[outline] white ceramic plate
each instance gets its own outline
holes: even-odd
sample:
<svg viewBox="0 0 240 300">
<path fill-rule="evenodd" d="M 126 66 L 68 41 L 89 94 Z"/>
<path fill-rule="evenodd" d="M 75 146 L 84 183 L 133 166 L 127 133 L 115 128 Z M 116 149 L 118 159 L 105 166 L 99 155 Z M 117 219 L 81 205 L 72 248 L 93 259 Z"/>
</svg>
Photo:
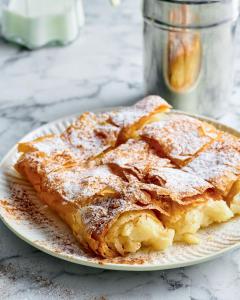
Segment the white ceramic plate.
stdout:
<svg viewBox="0 0 240 300">
<path fill-rule="evenodd" d="M 145 253 L 138 253 L 134 255 L 123 258 L 118 258 L 109 260 L 90 257 L 80 249 L 71 232 L 65 224 L 43 204 L 39 201 L 31 185 L 14 170 L 13 166 L 18 157 L 17 146 L 14 146 L 5 157 L 1 163 L 0 168 L 0 215 L 2 220 L 12 232 L 31 245 L 53 256 L 82 265 L 108 269 L 135 271 L 160 270 L 180 267 L 200 263 L 214 258 L 230 250 L 240 246 L 240 218 L 235 218 L 226 223 L 212 226 L 199 232 L 201 240 L 200 244 L 190 246 L 176 243 L 165 252 Z M 47 134 L 57 134 L 61 132 L 74 120 L 74 115 L 60 119 L 41 127 L 24 137 L 22 141 L 31 140 L 39 136 Z M 213 120 L 202 117 L 194 116 L 212 123 L 220 129 L 231 133 L 240 136 L 240 133 L 233 129 L 223 125 Z"/>
</svg>

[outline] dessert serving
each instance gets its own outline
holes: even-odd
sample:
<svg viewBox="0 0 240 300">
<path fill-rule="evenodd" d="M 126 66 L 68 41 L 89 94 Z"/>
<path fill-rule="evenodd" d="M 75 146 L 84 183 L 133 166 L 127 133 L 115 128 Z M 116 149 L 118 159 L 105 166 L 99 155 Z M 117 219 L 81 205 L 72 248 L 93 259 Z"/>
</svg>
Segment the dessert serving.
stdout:
<svg viewBox="0 0 240 300">
<path fill-rule="evenodd" d="M 90 254 L 105 258 L 122 256 L 139 251 L 162 251 L 172 246 L 173 242 L 182 242 L 186 244 L 195 244 L 201 242 L 197 233 L 199 229 L 207 227 L 212 224 L 226 222 L 240 212 L 240 140 L 228 133 L 223 132 L 208 123 L 177 113 L 168 113 L 171 107 L 158 96 L 149 96 L 132 106 L 102 113 L 84 113 L 60 135 L 44 135 L 32 141 L 20 143 L 18 149 L 20 156 L 15 165 L 16 170 L 32 184 L 42 202 L 46 203 L 71 229 L 81 248 Z"/>
</svg>

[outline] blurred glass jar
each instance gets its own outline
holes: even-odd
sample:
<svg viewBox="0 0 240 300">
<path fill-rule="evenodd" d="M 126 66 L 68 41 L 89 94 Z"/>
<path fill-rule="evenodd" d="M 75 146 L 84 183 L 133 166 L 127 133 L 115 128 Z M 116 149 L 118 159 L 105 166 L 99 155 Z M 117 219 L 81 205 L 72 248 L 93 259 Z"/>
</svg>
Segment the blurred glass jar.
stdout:
<svg viewBox="0 0 240 300">
<path fill-rule="evenodd" d="M 233 61 L 235 49 L 235 32 L 239 11 L 239 0 L 175 0 L 171 1 L 163 0 L 144 0 L 143 4 L 144 26 L 144 74 L 147 94 L 152 93 L 160 95 L 171 103 L 175 108 L 195 113 L 216 116 L 223 113 L 228 104 L 228 100 L 231 96 L 233 77 Z"/>
<path fill-rule="evenodd" d="M 49 44 L 53 45 L 57 44 L 64 45 L 73 41 L 77 36 L 79 32 L 79 28 L 84 25 L 84 16 L 82 4 L 82 0 L 8 0 L 2 1 L 2 7 L 1 11 L 2 17 L 2 34 L 7 40 L 18 43 L 32 49 L 38 48 Z"/>
</svg>

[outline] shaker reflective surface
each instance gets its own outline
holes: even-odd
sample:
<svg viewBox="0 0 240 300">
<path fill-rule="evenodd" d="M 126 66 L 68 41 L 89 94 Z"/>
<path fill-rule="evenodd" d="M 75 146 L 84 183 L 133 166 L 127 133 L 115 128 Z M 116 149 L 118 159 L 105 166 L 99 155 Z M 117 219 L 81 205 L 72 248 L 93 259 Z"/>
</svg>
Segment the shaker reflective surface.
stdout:
<svg viewBox="0 0 240 300">
<path fill-rule="evenodd" d="M 175 108 L 195 113 L 216 116 L 223 113 L 228 104 L 231 94 L 233 78 L 235 43 L 235 31 L 239 12 L 237 0 L 217 1 L 173 1 L 145 0 L 143 4 L 144 26 L 144 73 L 146 89 L 146 93 L 151 94 L 158 94 L 171 103 Z"/>
</svg>

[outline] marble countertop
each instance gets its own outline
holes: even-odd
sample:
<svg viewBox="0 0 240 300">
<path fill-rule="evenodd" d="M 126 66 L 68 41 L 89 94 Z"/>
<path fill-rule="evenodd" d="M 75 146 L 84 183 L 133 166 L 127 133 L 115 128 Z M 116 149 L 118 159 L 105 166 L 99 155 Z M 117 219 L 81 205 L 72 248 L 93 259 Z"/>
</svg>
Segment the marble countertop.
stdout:
<svg viewBox="0 0 240 300">
<path fill-rule="evenodd" d="M 0 158 L 25 134 L 31 130 L 54 119 L 86 109 L 97 107 L 127 104 L 139 99 L 143 95 L 142 62 L 142 23 L 140 11 L 140 1 L 124 1 L 121 7 L 115 10 L 108 5 L 107 0 L 85 1 L 87 23 L 77 41 L 67 47 L 61 48 L 46 48 L 32 52 L 0 40 L 0 145 Z M 210 262 L 190 267 L 166 271 L 144 272 L 125 272 L 109 271 L 79 266 L 53 258 L 33 248 L 18 238 L 0 222 L 0 299 L 147 299 L 188 299 L 195 300 L 216 299 L 227 300 L 239 298 L 240 288 L 240 250 L 234 251 Z M 221 118 L 222 122 L 240 129 L 240 50 L 238 56 L 236 63 L 236 80 L 229 110 Z M 240 49 L 240 37 L 238 33 L 238 46 Z"/>
</svg>

